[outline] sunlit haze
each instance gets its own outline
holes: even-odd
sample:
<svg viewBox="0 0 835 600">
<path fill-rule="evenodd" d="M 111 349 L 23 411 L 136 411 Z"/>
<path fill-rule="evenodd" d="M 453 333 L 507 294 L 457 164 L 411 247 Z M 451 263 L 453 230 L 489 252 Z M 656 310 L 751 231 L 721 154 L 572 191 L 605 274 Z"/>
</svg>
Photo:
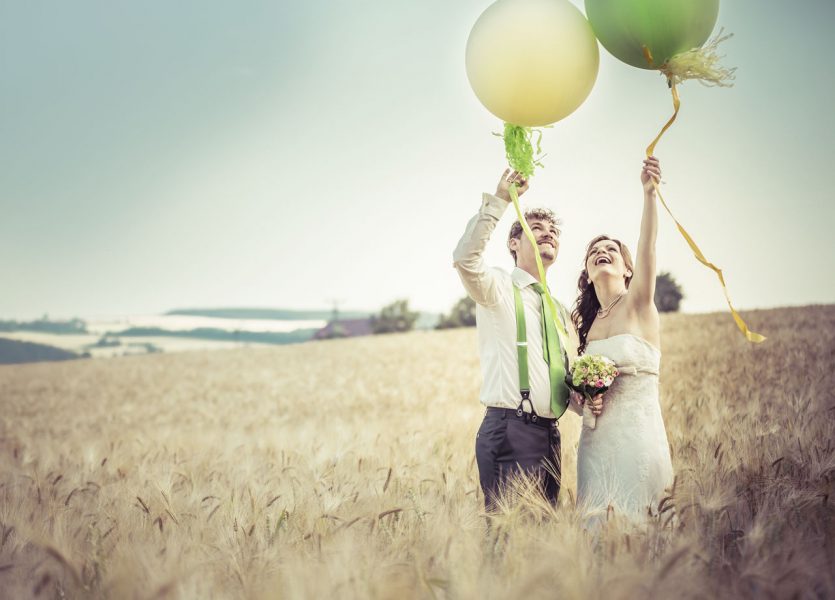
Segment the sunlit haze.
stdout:
<svg viewBox="0 0 835 600">
<path fill-rule="evenodd" d="M 375 310 L 398 297 L 425 311 L 445 311 L 465 293 L 452 266 L 452 252 L 483 191 L 493 191 L 504 166 L 499 121 L 482 107 L 469 87 L 464 68 L 464 48 L 471 26 L 490 2 L 467 0 L 456 2 L 313 2 L 4 3 L 0 9 L 0 215 L 0 318 L 65 317 L 110 314 L 147 314 L 185 307 L 274 307 L 321 310 L 336 301 L 347 309 Z M 659 146 L 668 203 L 711 260 L 723 268 L 734 303 L 741 309 L 835 302 L 830 231 L 835 213 L 830 175 L 835 159 L 831 110 L 835 76 L 823 60 L 833 55 L 834 2 L 724 1 L 718 23 L 735 36 L 724 44 L 725 65 L 738 67 L 735 87 L 723 90 L 684 83 L 680 118 Z M 609 233 L 635 248 L 642 204 L 639 171 L 644 148 L 671 113 L 670 95 L 660 74 L 619 63 L 601 48 L 600 73 L 589 98 L 576 112 L 544 134 L 545 167 L 536 174 L 524 202 L 552 207 L 564 220 L 562 247 L 550 280 L 558 299 L 572 302 L 585 244 L 598 233 Z M 660 213 L 658 268 L 671 271 L 685 291 L 685 312 L 723 310 L 726 302 L 714 274 L 696 262 L 668 215 Z M 513 263 L 503 244 L 513 217 L 508 209 L 487 251 L 487 263 L 510 269 Z"/>
</svg>

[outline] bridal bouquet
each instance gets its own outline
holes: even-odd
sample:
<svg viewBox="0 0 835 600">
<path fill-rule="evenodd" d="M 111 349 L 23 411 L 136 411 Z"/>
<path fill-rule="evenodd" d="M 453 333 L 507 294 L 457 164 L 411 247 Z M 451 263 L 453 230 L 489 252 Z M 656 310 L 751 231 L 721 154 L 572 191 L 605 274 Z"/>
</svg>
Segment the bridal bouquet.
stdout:
<svg viewBox="0 0 835 600">
<path fill-rule="evenodd" d="M 615 363 L 610 359 L 601 355 L 583 355 L 574 362 L 570 375 L 566 377 L 566 384 L 572 389 L 582 394 L 587 401 L 584 405 L 583 414 L 583 426 L 592 429 L 596 428 L 596 421 L 597 417 L 593 414 L 588 402 L 592 397 L 607 391 L 619 373 Z"/>
</svg>

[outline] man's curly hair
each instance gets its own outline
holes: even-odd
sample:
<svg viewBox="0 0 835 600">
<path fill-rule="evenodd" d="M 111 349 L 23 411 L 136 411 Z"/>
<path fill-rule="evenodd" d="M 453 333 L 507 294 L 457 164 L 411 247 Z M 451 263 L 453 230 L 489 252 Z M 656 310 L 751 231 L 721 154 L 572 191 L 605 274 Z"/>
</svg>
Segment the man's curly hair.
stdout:
<svg viewBox="0 0 835 600">
<path fill-rule="evenodd" d="M 557 238 L 561 233 L 561 229 L 562 221 L 556 216 L 554 212 L 546 208 L 534 208 L 526 211 L 524 214 L 526 221 L 530 222 L 531 219 L 541 220 L 553 224 L 557 229 Z M 507 242 L 509 243 L 511 239 L 521 239 L 523 232 L 523 227 L 518 219 L 512 225 L 510 229 Z M 514 260 L 515 265 L 517 261 L 516 253 L 513 250 L 509 250 Z"/>
</svg>

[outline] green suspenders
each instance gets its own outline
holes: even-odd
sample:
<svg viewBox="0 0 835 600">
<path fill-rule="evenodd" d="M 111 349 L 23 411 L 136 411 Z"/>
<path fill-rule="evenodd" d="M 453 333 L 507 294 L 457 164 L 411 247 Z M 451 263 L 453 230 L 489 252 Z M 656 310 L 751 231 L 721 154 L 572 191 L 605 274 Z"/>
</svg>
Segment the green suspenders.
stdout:
<svg viewBox="0 0 835 600">
<path fill-rule="evenodd" d="M 520 290 L 516 285 L 512 284 L 514 292 L 517 336 L 517 352 L 519 368 L 519 384 L 521 400 L 516 412 L 519 417 L 523 416 L 523 405 L 526 400 L 531 407 L 531 420 L 535 422 L 538 418 L 530 398 L 530 391 L 528 365 L 528 348 L 526 332 L 526 322 L 523 303 Z M 563 349 L 561 348 L 565 365 L 565 372 L 569 373 L 569 367 L 567 357 Z M 567 401 L 561 412 L 556 416 L 557 420 L 564 414 L 568 406 Z M 565 325 L 565 316 L 560 305 L 560 317 Z M 545 334 L 543 325 L 543 345 L 545 342 Z"/>
</svg>

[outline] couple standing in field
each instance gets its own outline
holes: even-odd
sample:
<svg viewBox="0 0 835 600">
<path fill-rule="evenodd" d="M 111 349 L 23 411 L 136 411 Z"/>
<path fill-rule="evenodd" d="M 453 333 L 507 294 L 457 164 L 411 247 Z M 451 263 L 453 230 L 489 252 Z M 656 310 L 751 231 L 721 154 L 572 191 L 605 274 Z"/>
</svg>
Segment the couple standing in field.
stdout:
<svg viewBox="0 0 835 600">
<path fill-rule="evenodd" d="M 560 435 L 557 421 L 567 409 L 582 415 L 584 397 L 568 388 L 564 378 L 577 354 L 601 355 L 615 362 L 620 373 L 606 393 L 587 401 L 597 418 L 595 427 L 583 426 L 579 443 L 577 504 L 588 525 L 606 519 L 609 509 L 628 517 L 641 518 L 660 501 L 674 474 L 659 403 L 660 323 L 655 301 L 657 214 L 655 186 L 662 174 L 657 158 L 645 159 L 640 176 L 644 193 L 643 214 L 635 263 L 624 243 L 605 235 L 596 236 L 588 245 L 578 284 L 579 294 L 569 320 L 566 309 L 557 302 L 557 313 L 570 339 L 561 342 L 538 273 L 535 256 L 538 251 L 546 271 L 556 261 L 560 245 L 559 219 L 548 209 L 527 210 L 524 216 L 538 244 L 534 249 L 517 220 L 511 227 L 506 244 L 516 264 L 511 273 L 484 266 L 483 251 L 497 223 L 511 202 L 510 185 L 515 184 L 520 196 L 528 190 L 528 181 L 515 171 L 505 170 L 494 195 L 485 193 L 479 212 L 470 221 L 454 253 L 454 264 L 469 295 L 475 302 L 482 375 L 481 401 L 487 408 L 476 438 L 476 459 L 487 512 L 493 512 L 508 480 L 521 472 L 538 480 L 543 495 L 555 505 L 560 489 Z"/>
</svg>

